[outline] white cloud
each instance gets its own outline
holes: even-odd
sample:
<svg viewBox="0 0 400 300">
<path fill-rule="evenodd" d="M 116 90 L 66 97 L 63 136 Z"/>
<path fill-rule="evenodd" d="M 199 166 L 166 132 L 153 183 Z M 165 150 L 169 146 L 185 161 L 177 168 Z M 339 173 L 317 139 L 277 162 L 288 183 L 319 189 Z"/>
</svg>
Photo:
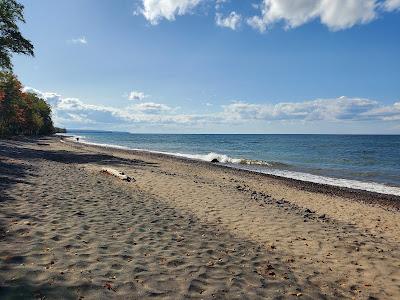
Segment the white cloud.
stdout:
<svg viewBox="0 0 400 300">
<path fill-rule="evenodd" d="M 88 42 L 86 38 L 86 37 L 83 36 L 83 37 L 78 38 L 69 40 L 70 43 L 75 44 L 80 44 L 84 45 L 88 44 Z"/>
<path fill-rule="evenodd" d="M 147 97 L 149 96 L 143 93 L 144 92 L 136 91 L 131 91 L 128 96 L 128 99 L 131 100 L 142 100 Z"/>
<path fill-rule="evenodd" d="M 364 113 L 364 117 L 371 118 L 377 118 L 386 121 L 400 121 L 400 102 L 397 102 L 392 105 L 386 106 L 380 106 L 373 109 L 369 111 Z"/>
<path fill-rule="evenodd" d="M 240 24 L 241 20 L 241 15 L 236 13 L 235 11 L 232 11 L 228 16 L 224 17 L 220 13 L 216 13 L 216 24 L 221 27 L 224 27 L 229 28 L 233 30 L 236 30 Z"/>
<path fill-rule="evenodd" d="M 295 0 L 264 0 L 261 9 L 261 16 L 255 16 L 248 19 L 248 24 L 262 32 L 266 30 L 271 25 L 278 22 L 283 22 L 286 28 L 294 28 L 309 22 L 313 20 L 318 19 L 331 30 L 339 30 L 349 28 L 357 24 L 364 24 L 369 22 L 376 18 L 377 14 L 377 0 Z"/>
<path fill-rule="evenodd" d="M 384 9 L 387 11 L 392 11 L 400 9 L 400 0 L 386 0 L 383 5 Z"/>
<path fill-rule="evenodd" d="M 172 108 L 164 104 L 149 102 L 135 104 L 124 108 L 117 108 L 108 106 L 87 104 L 79 99 L 64 97 L 56 93 L 44 92 L 26 86 L 23 91 L 27 92 L 31 92 L 46 100 L 52 106 L 53 119 L 56 125 L 61 126 L 72 127 L 87 126 L 91 124 L 96 128 L 107 125 L 107 127 L 121 125 L 126 125 L 134 123 L 159 124 L 169 124 L 174 123 L 179 124 L 192 122 L 195 116 L 175 114 L 176 108 Z"/>
<path fill-rule="evenodd" d="M 349 98 L 344 96 L 339 98 L 329 99 L 322 99 L 300 102 L 283 102 L 272 105 L 266 104 L 252 104 L 244 102 L 235 102 L 224 107 L 223 114 L 225 118 L 233 121 L 244 120 L 257 120 L 274 121 L 291 120 L 314 121 L 326 121 L 330 122 L 345 121 L 378 120 L 384 121 L 394 117 L 400 117 L 400 106 L 398 102 L 390 106 L 383 106 L 376 101 L 360 98 Z"/>
<path fill-rule="evenodd" d="M 177 15 L 183 15 L 192 11 L 202 0 L 142 0 L 143 7 L 142 7 L 141 11 L 144 17 L 153 25 L 158 24 L 161 19 L 165 19 L 171 21 L 173 21 Z"/>
<path fill-rule="evenodd" d="M 216 10 L 220 10 L 227 1 L 228 3 L 228 0 L 216 0 L 215 3 L 215 8 Z"/>
<path fill-rule="evenodd" d="M 400 9 L 400 0 L 259 0 L 259 3 L 249 4 L 255 9 L 260 10 L 260 14 L 255 16 L 247 17 L 247 24 L 261 32 L 263 32 L 277 23 L 283 23 L 286 29 L 294 28 L 315 20 L 319 20 L 324 25 L 333 31 L 341 30 L 349 28 L 355 25 L 368 23 L 375 19 L 384 11 L 394 11 Z M 222 0 L 141 0 L 141 7 L 134 11 L 134 15 L 142 14 L 150 24 L 156 25 L 163 19 L 174 21 L 177 16 L 184 15 L 190 13 L 202 3 L 213 2 L 216 13 L 216 25 L 229 28 L 235 30 L 243 18 L 240 12 L 231 12 L 228 16 L 224 17 L 221 11 L 223 4 L 228 1 Z M 208 9 L 213 6 L 204 5 Z"/>
<path fill-rule="evenodd" d="M 167 126 L 177 128 L 176 130 L 189 130 L 195 126 L 207 126 L 211 128 L 218 125 L 222 128 L 231 128 L 232 124 L 246 126 L 256 121 L 281 123 L 289 122 L 301 124 L 317 122 L 343 124 L 362 122 L 379 122 L 384 126 L 385 122 L 400 123 L 400 102 L 384 105 L 371 99 L 342 97 L 330 99 L 319 99 L 300 102 L 282 102 L 274 104 L 257 104 L 239 101 L 223 106 L 220 111 L 204 114 L 192 114 L 178 113 L 179 108 L 168 106 L 164 104 L 151 102 L 136 103 L 123 108 L 117 108 L 108 106 L 88 104 L 78 98 L 67 98 L 55 93 L 43 92 L 27 87 L 25 91 L 35 93 L 46 100 L 52 107 L 54 121 L 57 126 L 64 126 L 68 128 L 86 128 L 107 129 L 118 128 L 123 130 L 131 126 L 141 125 L 145 126 Z"/>
<path fill-rule="evenodd" d="M 146 102 L 144 103 L 140 103 L 129 107 L 134 111 L 136 111 L 146 113 L 161 114 L 159 113 L 167 112 L 172 110 L 172 108 L 166 105 L 158 103 L 150 102 Z"/>
</svg>

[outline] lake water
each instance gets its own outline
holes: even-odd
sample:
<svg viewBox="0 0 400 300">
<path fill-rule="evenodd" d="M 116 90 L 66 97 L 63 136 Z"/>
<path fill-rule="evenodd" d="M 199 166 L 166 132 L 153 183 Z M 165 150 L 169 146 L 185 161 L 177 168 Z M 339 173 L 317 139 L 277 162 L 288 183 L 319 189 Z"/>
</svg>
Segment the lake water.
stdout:
<svg viewBox="0 0 400 300">
<path fill-rule="evenodd" d="M 235 168 L 250 169 L 255 171 L 308 181 L 362 189 L 384 193 L 400 195 L 400 136 L 396 135 L 275 135 L 267 134 L 263 135 L 227 134 L 136 134 L 119 132 L 76 131 L 72 130 L 67 133 L 79 137 L 82 142 L 165 153 L 178 156 L 207 161 L 215 161 Z"/>
</svg>

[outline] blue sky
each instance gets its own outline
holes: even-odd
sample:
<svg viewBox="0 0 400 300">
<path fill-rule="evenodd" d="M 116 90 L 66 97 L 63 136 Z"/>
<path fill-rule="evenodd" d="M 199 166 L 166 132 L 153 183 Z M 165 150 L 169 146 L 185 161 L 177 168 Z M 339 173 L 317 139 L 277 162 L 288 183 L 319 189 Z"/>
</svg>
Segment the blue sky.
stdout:
<svg viewBox="0 0 400 300">
<path fill-rule="evenodd" d="M 24 0 L 26 21 L 21 30 L 35 45 L 35 58 L 14 56 L 15 71 L 28 90 L 34 91 L 47 99 L 53 107 L 55 124 L 69 128 L 81 128 L 129 131 L 133 132 L 256 133 L 400 133 L 400 0 L 256 0 L 252 1 L 224 0 L 38 0 L 34 1 Z"/>
</svg>

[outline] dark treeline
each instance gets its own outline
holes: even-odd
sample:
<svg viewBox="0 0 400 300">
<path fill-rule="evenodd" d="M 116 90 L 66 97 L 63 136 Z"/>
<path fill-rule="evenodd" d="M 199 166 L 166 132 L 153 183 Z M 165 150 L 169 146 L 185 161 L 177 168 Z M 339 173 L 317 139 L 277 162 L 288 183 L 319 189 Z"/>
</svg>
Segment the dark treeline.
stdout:
<svg viewBox="0 0 400 300">
<path fill-rule="evenodd" d="M 0 136 L 25 135 L 42 135 L 55 133 L 55 129 L 51 117 L 51 109 L 45 100 L 41 99 L 36 94 L 23 92 L 21 83 L 18 80 L 15 75 L 9 72 L 0 72 Z"/>
</svg>

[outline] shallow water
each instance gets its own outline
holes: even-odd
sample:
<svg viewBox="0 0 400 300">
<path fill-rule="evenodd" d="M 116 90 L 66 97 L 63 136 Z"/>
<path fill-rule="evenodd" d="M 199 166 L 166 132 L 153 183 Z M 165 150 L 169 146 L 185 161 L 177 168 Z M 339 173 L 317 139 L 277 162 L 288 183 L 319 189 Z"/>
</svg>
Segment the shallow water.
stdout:
<svg viewBox="0 0 400 300">
<path fill-rule="evenodd" d="M 268 135 L 183 134 L 137 134 L 118 132 L 71 131 L 67 133 L 81 137 L 80 141 L 122 147 L 168 153 L 173 155 L 208 161 L 217 160 L 221 163 L 236 167 L 303 180 L 357 188 L 400 195 L 400 135 Z"/>
</svg>

